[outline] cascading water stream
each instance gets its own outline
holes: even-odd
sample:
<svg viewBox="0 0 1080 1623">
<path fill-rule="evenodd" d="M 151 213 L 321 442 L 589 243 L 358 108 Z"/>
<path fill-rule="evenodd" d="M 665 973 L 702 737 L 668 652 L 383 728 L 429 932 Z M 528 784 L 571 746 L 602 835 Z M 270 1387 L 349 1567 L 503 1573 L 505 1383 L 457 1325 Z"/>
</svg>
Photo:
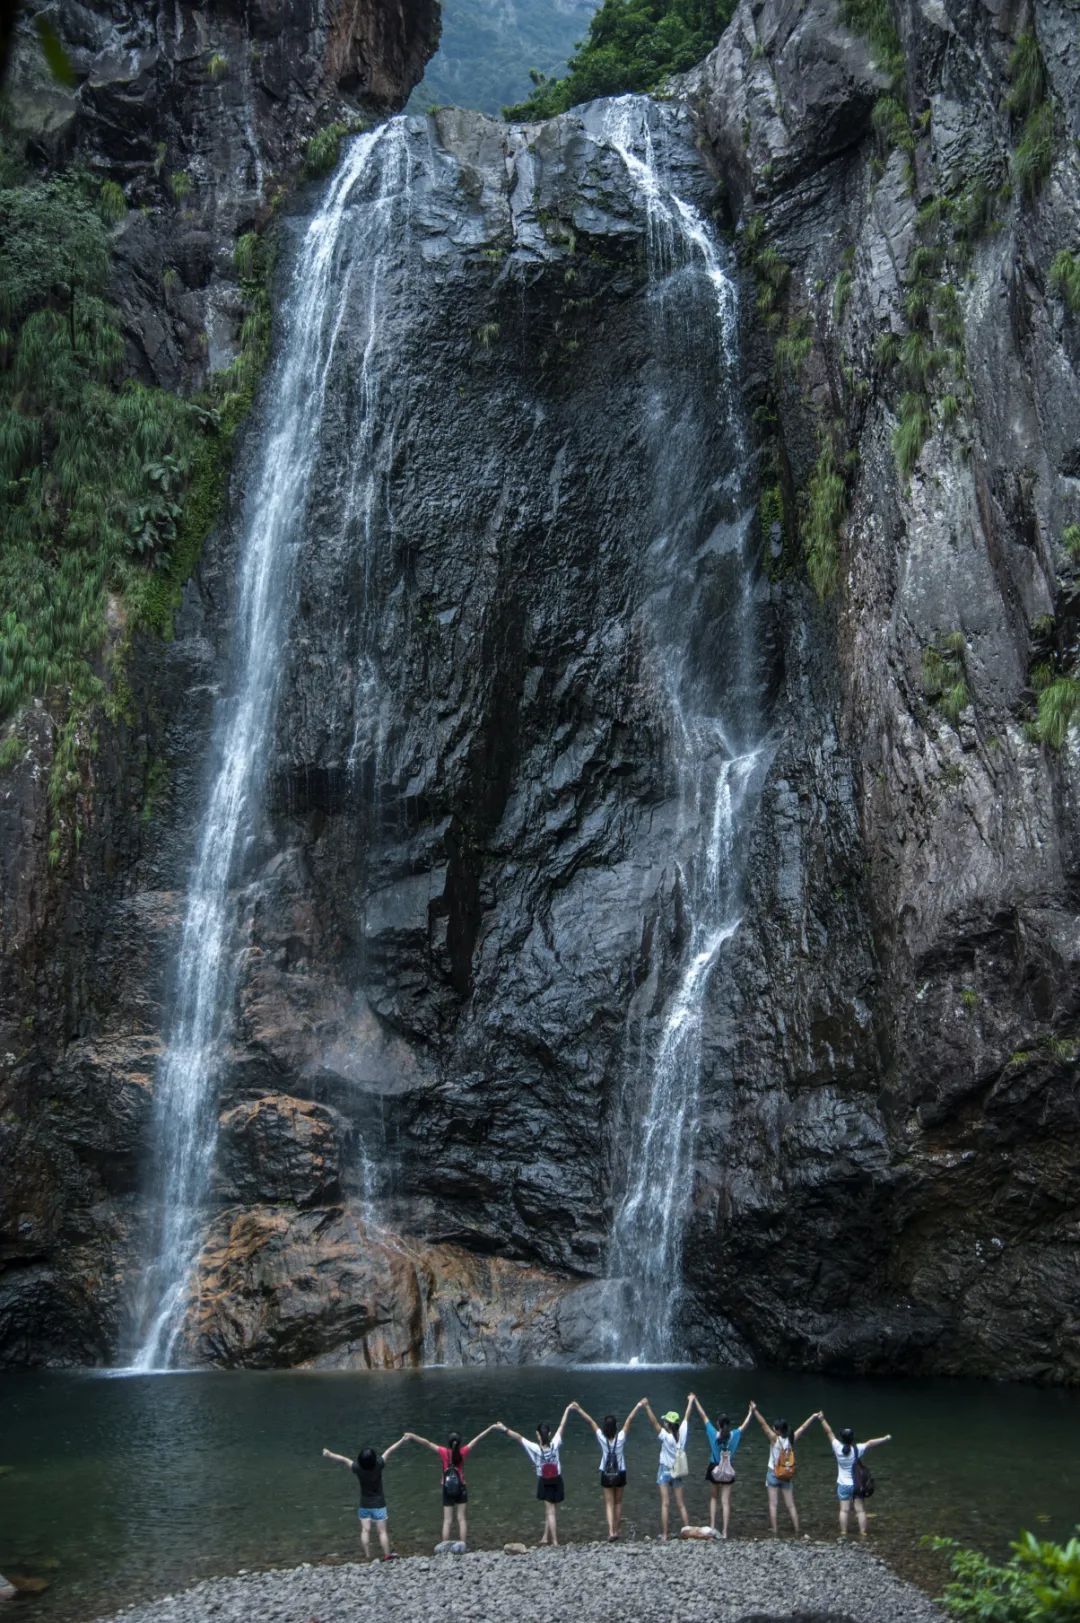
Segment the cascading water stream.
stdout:
<svg viewBox="0 0 1080 1623">
<path fill-rule="evenodd" d="M 155 1088 L 153 1181 L 156 1221 L 136 1308 L 134 1369 L 170 1367 L 185 1319 L 191 1282 L 202 1241 L 204 1204 L 216 1149 L 218 1086 L 222 1057 L 229 1035 L 237 972 L 236 903 L 233 888 L 269 752 L 290 609 L 293 565 L 303 533 L 329 380 L 353 276 L 377 276 L 380 244 L 388 233 L 387 209 L 400 193 L 406 136 L 397 121 L 354 139 L 300 245 L 284 313 L 284 342 L 265 396 L 266 420 L 247 483 L 234 640 L 236 682 L 218 717 L 215 770 L 191 880 L 176 968 L 172 1021 Z M 375 195 L 357 207 L 354 195 L 364 177 L 373 177 Z M 378 306 L 373 287 L 368 302 Z"/>
<path fill-rule="evenodd" d="M 748 513 L 741 486 L 745 457 L 736 373 L 737 302 L 735 289 L 699 212 L 666 186 L 654 155 L 647 102 L 622 97 L 605 108 L 605 134 L 635 182 L 646 213 L 647 257 L 654 312 L 654 348 L 663 376 L 650 433 L 657 461 L 659 556 L 670 575 L 686 571 L 712 530 L 729 532 L 736 562 L 736 601 L 729 616 L 723 714 L 686 647 L 686 611 L 669 595 L 649 623 L 658 700 L 667 717 L 677 810 L 676 856 L 669 882 L 680 899 L 683 920 L 681 960 L 656 1038 L 636 1047 L 624 1081 L 625 1167 L 610 1236 L 607 1274 L 614 1283 L 607 1353 L 617 1360 L 665 1361 L 679 1355 L 673 1328 L 681 1287 L 683 1238 L 692 1196 L 693 1139 L 696 1131 L 707 993 L 712 974 L 739 925 L 740 834 L 753 802 L 764 749 L 753 667 L 753 575 L 747 551 Z M 713 405 L 726 412 L 730 470 L 725 499 L 734 516 L 722 522 L 709 502 L 682 493 L 695 487 L 667 439 L 682 404 L 671 392 L 686 358 L 710 336 L 700 326 L 704 292 L 710 297 L 724 397 Z"/>
</svg>

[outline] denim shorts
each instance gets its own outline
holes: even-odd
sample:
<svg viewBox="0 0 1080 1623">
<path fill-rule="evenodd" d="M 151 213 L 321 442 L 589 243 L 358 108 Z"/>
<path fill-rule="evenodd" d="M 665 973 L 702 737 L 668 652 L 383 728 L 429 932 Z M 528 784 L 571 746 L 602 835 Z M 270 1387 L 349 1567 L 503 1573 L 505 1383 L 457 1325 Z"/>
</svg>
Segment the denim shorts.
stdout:
<svg viewBox="0 0 1080 1623">
<path fill-rule="evenodd" d="M 854 1499 L 854 1484 L 848 1484 L 838 1483 L 837 1488 L 837 1499 L 843 1502 L 848 1502 Z"/>
<path fill-rule="evenodd" d="M 369 1508 L 361 1506 L 358 1510 L 358 1518 L 361 1520 L 370 1520 L 378 1522 L 387 1520 L 388 1514 L 388 1507 Z"/>
<path fill-rule="evenodd" d="M 781 1489 L 792 1489 L 794 1484 L 792 1479 L 781 1479 L 777 1477 L 771 1468 L 767 1468 L 766 1481 L 766 1486 L 770 1488 Z"/>
<path fill-rule="evenodd" d="M 684 1478 L 675 1476 L 663 1468 L 659 1468 L 656 1480 L 658 1485 L 668 1485 L 681 1486 Z"/>
</svg>

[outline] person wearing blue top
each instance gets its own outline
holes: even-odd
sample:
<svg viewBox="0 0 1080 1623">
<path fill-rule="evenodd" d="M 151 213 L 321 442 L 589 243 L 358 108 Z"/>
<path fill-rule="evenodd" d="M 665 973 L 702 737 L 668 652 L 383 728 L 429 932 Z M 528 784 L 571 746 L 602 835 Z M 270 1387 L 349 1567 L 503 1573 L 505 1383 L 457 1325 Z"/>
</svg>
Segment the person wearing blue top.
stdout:
<svg viewBox="0 0 1080 1623">
<path fill-rule="evenodd" d="M 750 1408 L 740 1426 L 732 1428 L 728 1414 L 721 1414 L 716 1425 L 712 1423 L 696 1396 L 694 1403 L 704 1424 L 710 1450 L 710 1462 L 706 1470 L 706 1478 L 710 1486 L 710 1500 L 709 1513 L 711 1530 L 715 1533 L 718 1500 L 722 1511 L 722 1538 L 727 1540 L 730 1517 L 731 1486 L 735 1478 L 733 1459 L 741 1441 L 743 1431 L 749 1423 L 752 1413 Z"/>
</svg>

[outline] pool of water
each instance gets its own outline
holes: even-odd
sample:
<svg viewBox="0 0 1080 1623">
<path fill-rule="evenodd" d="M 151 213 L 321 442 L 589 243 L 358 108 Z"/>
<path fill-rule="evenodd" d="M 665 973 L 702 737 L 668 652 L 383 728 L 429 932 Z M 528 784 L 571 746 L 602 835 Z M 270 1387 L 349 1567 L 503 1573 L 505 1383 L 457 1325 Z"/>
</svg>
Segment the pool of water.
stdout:
<svg viewBox="0 0 1080 1623">
<path fill-rule="evenodd" d="M 918 1547 L 921 1534 L 943 1531 L 999 1554 L 1022 1525 L 1059 1538 L 1069 1531 L 1080 1503 L 1080 1393 L 983 1383 L 858 1381 L 732 1370 L 471 1369 L 335 1374 L 241 1372 L 129 1377 L 31 1373 L 0 1376 L 0 1570 L 45 1578 L 49 1589 L 18 1604 L 19 1615 L 67 1623 L 209 1576 L 257 1567 L 353 1558 L 359 1555 L 353 1477 L 320 1457 L 323 1445 L 351 1456 L 364 1442 L 384 1447 L 409 1428 L 440 1441 L 455 1427 L 467 1438 L 497 1418 L 528 1434 L 575 1397 L 592 1413 L 625 1412 L 645 1393 L 657 1412 L 683 1405 L 691 1385 L 713 1416 L 725 1407 L 738 1420 L 752 1395 L 767 1413 L 799 1422 L 820 1405 L 836 1429 L 851 1423 L 861 1436 L 893 1432 L 895 1441 L 874 1456 L 873 1541 L 895 1566 L 933 1588 L 941 1568 Z M 493 1433 L 469 1463 L 471 1541 L 478 1546 L 538 1538 L 542 1523 L 532 1472 L 521 1446 Z M 408 1444 L 388 1462 L 386 1483 L 393 1543 L 403 1554 L 429 1550 L 441 1533 L 439 1462 L 425 1450 Z M 560 1535 L 571 1542 L 601 1536 L 605 1526 L 597 1476 L 600 1450 L 580 1419 L 571 1417 L 563 1460 L 568 1498 L 560 1513 Z M 805 1532 L 828 1537 L 835 1531 L 834 1469 L 825 1436 L 816 1426 L 799 1447 L 796 1493 Z M 647 1537 L 657 1533 L 656 1444 L 643 1414 L 629 1435 L 626 1536 Z M 764 1435 L 753 1426 L 737 1459 L 732 1536 L 757 1538 L 767 1532 Z M 705 1519 L 707 1451 L 701 1426 L 690 1431 L 690 1516 Z"/>
</svg>

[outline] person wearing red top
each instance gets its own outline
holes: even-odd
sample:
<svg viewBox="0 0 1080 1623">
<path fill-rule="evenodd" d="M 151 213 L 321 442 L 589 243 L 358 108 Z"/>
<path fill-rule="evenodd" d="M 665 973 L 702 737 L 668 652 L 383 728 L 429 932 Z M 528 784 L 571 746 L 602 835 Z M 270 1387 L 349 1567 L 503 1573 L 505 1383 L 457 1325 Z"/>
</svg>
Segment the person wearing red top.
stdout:
<svg viewBox="0 0 1080 1623">
<path fill-rule="evenodd" d="M 464 1462 L 481 1440 L 497 1427 L 493 1423 L 468 1443 L 463 1445 L 457 1432 L 449 1435 L 446 1446 L 437 1445 L 425 1438 L 407 1431 L 403 1439 L 421 1444 L 439 1455 L 442 1471 L 442 1496 L 443 1510 L 442 1539 L 444 1543 L 450 1541 L 452 1521 L 456 1510 L 459 1540 L 464 1544 L 467 1540 L 467 1488 L 464 1476 Z"/>
</svg>

